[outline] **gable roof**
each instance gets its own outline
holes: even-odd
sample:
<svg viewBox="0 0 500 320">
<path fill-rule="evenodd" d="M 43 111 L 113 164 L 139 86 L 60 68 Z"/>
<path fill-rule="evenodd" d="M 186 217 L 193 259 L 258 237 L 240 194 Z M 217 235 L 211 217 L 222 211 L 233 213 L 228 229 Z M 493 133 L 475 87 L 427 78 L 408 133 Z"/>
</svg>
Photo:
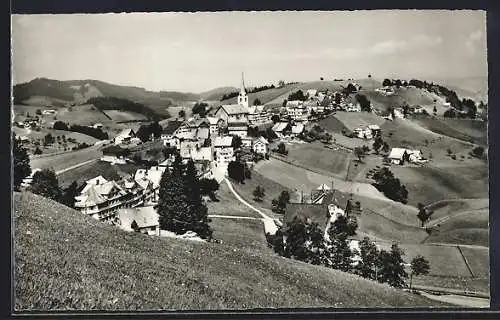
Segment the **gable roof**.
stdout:
<svg viewBox="0 0 500 320">
<path fill-rule="evenodd" d="M 237 104 L 233 104 L 229 105 L 221 105 L 217 111 L 216 110 L 216 114 L 221 109 L 222 109 L 229 115 L 244 114 L 248 114 L 248 109 L 244 106 Z"/>
<path fill-rule="evenodd" d="M 146 207 L 129 208 L 123 209 L 119 209 L 117 213 L 120 223 L 123 229 L 130 231 L 132 231 L 131 224 L 135 220 L 139 228 L 153 227 L 159 225 L 159 217 L 156 211 L 153 206 L 144 206 Z"/>
<path fill-rule="evenodd" d="M 259 137 L 253 141 L 254 144 L 259 143 L 265 143 L 263 144 L 267 145 L 270 143 L 263 137 L 261 136 Z"/>
<path fill-rule="evenodd" d="M 392 149 L 388 157 L 388 158 L 393 159 L 402 159 L 404 154 L 406 151 L 406 149 L 402 148 L 392 148 Z"/>
<path fill-rule="evenodd" d="M 76 207 L 88 207 L 98 205 L 103 203 L 107 200 L 95 190 L 94 185 L 90 185 L 90 187 L 83 192 L 82 192 L 81 196 L 77 197 L 80 199 L 75 204 Z"/>
<path fill-rule="evenodd" d="M 287 128 L 288 124 L 287 122 L 279 122 L 275 124 L 272 128 L 273 131 L 277 132 L 281 132 Z"/>
<path fill-rule="evenodd" d="M 173 120 L 175 121 L 169 121 L 165 127 L 163 129 L 162 133 L 165 134 L 170 135 L 174 133 L 178 128 L 182 126 L 183 122 L 181 121 L 177 121 Z"/>
<path fill-rule="evenodd" d="M 222 119 L 215 117 L 208 117 L 205 119 L 207 119 L 210 125 L 216 125 L 220 122 L 218 121 L 222 121 Z"/>
<path fill-rule="evenodd" d="M 297 124 L 293 126 L 292 127 L 292 133 L 298 134 L 302 132 L 303 132 L 304 128 L 304 125 L 302 124 Z"/>
<path fill-rule="evenodd" d="M 124 129 L 117 135 L 123 137 L 131 136 L 135 136 L 135 132 L 130 128 L 125 128 L 127 129 Z"/>
</svg>

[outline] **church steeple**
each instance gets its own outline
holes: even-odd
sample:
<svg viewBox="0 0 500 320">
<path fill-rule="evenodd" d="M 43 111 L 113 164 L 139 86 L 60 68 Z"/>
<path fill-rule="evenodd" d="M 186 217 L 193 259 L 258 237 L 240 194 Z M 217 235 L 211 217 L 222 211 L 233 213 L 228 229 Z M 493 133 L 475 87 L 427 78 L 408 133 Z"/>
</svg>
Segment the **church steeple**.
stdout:
<svg viewBox="0 0 500 320">
<path fill-rule="evenodd" d="M 240 94 L 242 95 L 246 94 L 246 91 L 244 81 L 244 74 L 242 71 L 241 85 L 240 90 Z"/>
<path fill-rule="evenodd" d="M 238 96 L 238 104 L 244 106 L 248 108 L 249 107 L 248 100 L 248 96 L 247 96 L 245 87 L 244 82 L 244 75 L 242 71 L 241 85 L 240 92 Z"/>
</svg>

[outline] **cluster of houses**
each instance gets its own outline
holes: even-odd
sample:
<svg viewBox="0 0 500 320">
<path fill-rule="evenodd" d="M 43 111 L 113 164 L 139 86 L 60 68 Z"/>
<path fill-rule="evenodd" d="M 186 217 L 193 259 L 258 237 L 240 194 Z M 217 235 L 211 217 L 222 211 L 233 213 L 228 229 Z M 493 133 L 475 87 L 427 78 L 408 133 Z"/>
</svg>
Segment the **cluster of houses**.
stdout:
<svg viewBox="0 0 500 320">
<path fill-rule="evenodd" d="M 368 140 L 381 134 L 381 130 L 380 126 L 376 125 L 369 125 L 365 127 L 360 127 L 353 130 L 355 135 L 357 138 L 366 139 Z"/>
<path fill-rule="evenodd" d="M 422 152 L 419 150 L 414 150 L 402 148 L 392 148 L 390 154 L 389 152 L 388 158 L 392 164 L 396 164 L 401 165 L 407 162 L 418 164 L 421 164 L 427 162 L 427 160 L 423 158 Z"/>
</svg>

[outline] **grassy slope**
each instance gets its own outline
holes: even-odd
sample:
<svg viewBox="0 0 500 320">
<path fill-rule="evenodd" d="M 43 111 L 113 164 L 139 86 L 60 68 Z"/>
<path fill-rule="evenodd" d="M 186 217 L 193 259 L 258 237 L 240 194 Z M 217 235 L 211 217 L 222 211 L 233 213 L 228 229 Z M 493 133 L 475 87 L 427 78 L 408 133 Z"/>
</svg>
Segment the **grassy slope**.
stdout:
<svg viewBox="0 0 500 320">
<path fill-rule="evenodd" d="M 414 121 L 420 125 L 436 133 L 477 144 L 486 145 L 487 141 L 487 132 L 486 123 L 481 121 L 448 119 L 439 119 L 431 117 L 421 117 Z"/>
<path fill-rule="evenodd" d="M 268 307 L 310 307 L 314 306 L 353 307 L 367 306 L 378 307 L 409 307 L 437 305 L 441 304 L 348 274 L 281 258 L 250 240 L 242 238 L 242 232 L 224 232 L 227 226 L 231 231 L 234 227 L 215 222 L 216 234 L 222 234 L 223 244 L 190 242 L 123 232 L 114 227 L 97 222 L 63 206 L 28 193 L 16 194 L 14 211 L 15 229 L 15 293 L 16 297 L 15 306 L 17 310 L 36 309 L 99 309 L 103 310 L 172 309 L 222 309 Z M 255 226 L 244 230 L 249 237 L 256 236 L 255 241 L 262 240 L 262 235 Z"/>
<path fill-rule="evenodd" d="M 361 113 L 347 112 L 336 112 L 335 117 L 345 125 L 351 131 L 359 127 L 364 127 L 370 125 L 381 125 L 386 122 L 386 120 L 372 113 L 360 112 Z"/>
<path fill-rule="evenodd" d="M 41 168 L 39 169 L 51 168 L 56 171 L 67 168 L 74 165 L 93 159 L 101 158 L 102 152 L 95 147 L 90 147 L 84 149 L 73 152 L 65 153 L 47 157 L 43 157 L 34 159 L 31 159 L 30 164 L 32 168 Z"/>
<path fill-rule="evenodd" d="M 242 216 L 258 218 L 262 218 L 259 214 L 253 211 L 243 204 L 241 202 L 237 201 L 225 182 L 221 182 L 217 195 L 218 202 L 212 202 L 208 203 L 208 211 L 210 215 Z M 233 186 L 238 187 L 234 182 Z"/>
</svg>

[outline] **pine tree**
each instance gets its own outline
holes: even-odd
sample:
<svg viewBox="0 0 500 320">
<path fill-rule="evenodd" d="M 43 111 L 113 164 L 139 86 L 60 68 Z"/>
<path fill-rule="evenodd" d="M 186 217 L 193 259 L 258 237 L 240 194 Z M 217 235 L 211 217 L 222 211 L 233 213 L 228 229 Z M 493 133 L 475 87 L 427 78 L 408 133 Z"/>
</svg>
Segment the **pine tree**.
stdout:
<svg viewBox="0 0 500 320">
<path fill-rule="evenodd" d="M 379 282 L 387 283 L 393 287 L 400 288 L 404 286 L 404 278 L 407 278 L 408 275 L 404 269 L 404 262 L 402 258 L 404 254 L 403 250 L 399 248 L 397 244 L 392 244 L 390 253 L 384 250 L 381 250 L 378 261 L 378 278 Z"/>
<path fill-rule="evenodd" d="M 13 134 L 12 144 L 13 142 L 13 173 L 14 177 L 13 181 L 15 190 L 19 190 L 22 180 L 31 174 L 31 169 L 29 161 L 29 157 L 27 152 L 25 148 L 21 145 L 21 141 L 15 138 Z"/>
<path fill-rule="evenodd" d="M 76 181 L 73 181 L 68 188 L 66 188 L 63 192 L 60 202 L 65 205 L 69 207 L 73 207 L 75 202 L 75 197 L 78 196 L 78 185 Z"/>
<path fill-rule="evenodd" d="M 379 254 L 378 250 L 374 242 L 371 241 L 368 237 L 364 237 L 359 244 L 359 253 L 361 260 L 356 267 L 355 273 L 367 279 L 376 280 L 377 278 L 377 261 Z"/>
<path fill-rule="evenodd" d="M 56 201 L 60 201 L 61 197 L 61 192 L 56 175 L 54 171 L 49 169 L 44 169 L 37 172 L 33 175 L 33 179 L 31 185 L 30 190 L 34 193 L 42 196 Z"/>
<path fill-rule="evenodd" d="M 176 170 L 174 165 L 174 169 L 172 173 L 165 171 L 160 181 L 159 196 L 159 200 L 156 209 L 159 216 L 159 223 L 160 229 L 174 232 L 178 234 L 183 234 L 190 229 L 188 229 L 189 223 L 187 217 L 187 200 L 184 191 L 184 185 L 182 180 L 180 171 Z"/>
</svg>

